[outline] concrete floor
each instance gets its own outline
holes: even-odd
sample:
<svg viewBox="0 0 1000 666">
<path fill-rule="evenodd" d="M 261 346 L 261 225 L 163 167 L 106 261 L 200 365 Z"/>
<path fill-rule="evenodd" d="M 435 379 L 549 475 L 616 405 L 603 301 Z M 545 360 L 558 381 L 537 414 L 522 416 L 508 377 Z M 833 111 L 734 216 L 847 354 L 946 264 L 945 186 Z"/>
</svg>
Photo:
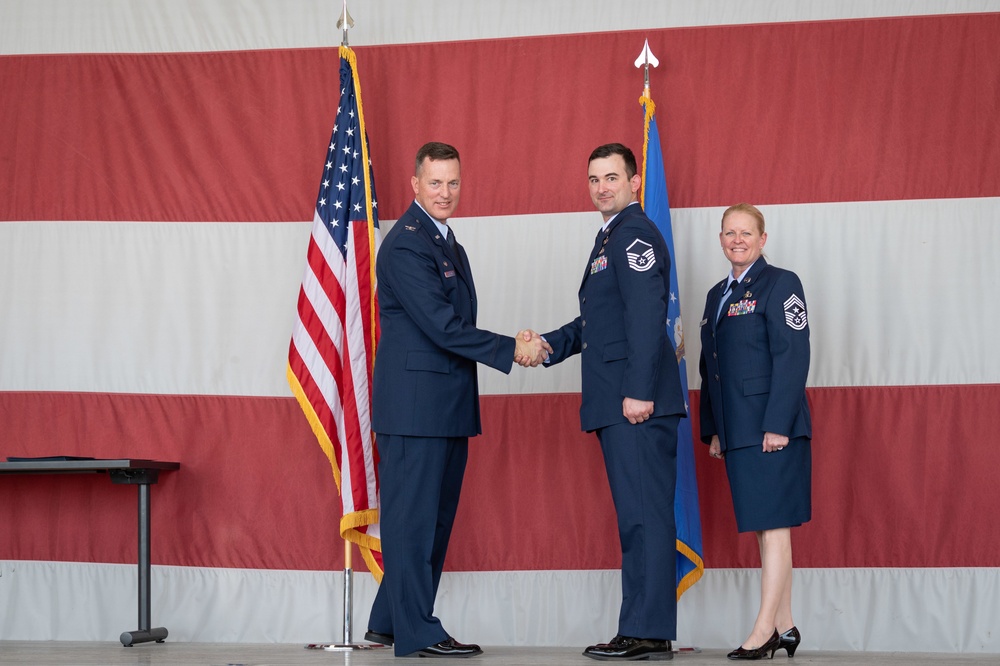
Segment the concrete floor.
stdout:
<svg viewBox="0 0 1000 666">
<path fill-rule="evenodd" d="M 302 644 L 174 643 L 168 641 L 161 644 L 151 643 L 125 648 L 119 643 L 90 642 L 0 641 L 0 665 L 19 664 L 38 666 L 111 666 L 115 665 L 184 666 L 340 666 L 370 666 L 413 663 L 393 657 L 392 649 L 371 649 L 342 652 L 322 649 L 308 649 Z M 811 664 L 864 665 L 999 664 L 1000 656 L 994 654 L 815 652 L 801 648 L 789 666 Z M 582 656 L 579 651 L 569 648 L 484 647 L 484 654 L 461 663 L 487 666 L 544 666 L 563 665 L 587 666 L 596 662 Z M 726 650 L 705 650 L 696 653 L 684 652 L 675 655 L 674 664 L 726 664 Z M 775 662 L 789 663 L 783 651 L 775 655 Z"/>
</svg>

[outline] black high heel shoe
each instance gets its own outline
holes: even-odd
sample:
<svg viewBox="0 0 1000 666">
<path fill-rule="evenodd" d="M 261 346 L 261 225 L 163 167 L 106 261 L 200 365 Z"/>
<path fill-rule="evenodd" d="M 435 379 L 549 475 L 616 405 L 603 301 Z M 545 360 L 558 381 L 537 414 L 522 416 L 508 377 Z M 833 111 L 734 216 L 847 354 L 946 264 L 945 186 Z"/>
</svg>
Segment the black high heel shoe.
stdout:
<svg viewBox="0 0 1000 666">
<path fill-rule="evenodd" d="M 763 658 L 765 654 L 771 653 L 769 658 L 773 659 L 774 654 L 781 644 L 781 639 L 776 629 L 770 639 L 764 644 L 756 648 L 746 649 L 741 646 L 727 654 L 727 658 L 731 660 L 759 660 Z M 791 651 L 794 652 L 794 647 Z"/>
<path fill-rule="evenodd" d="M 777 649 L 786 649 L 787 655 L 789 658 L 793 658 L 795 652 L 801 641 L 801 636 L 797 627 L 793 626 L 792 628 L 779 635 L 780 642 Z"/>
</svg>

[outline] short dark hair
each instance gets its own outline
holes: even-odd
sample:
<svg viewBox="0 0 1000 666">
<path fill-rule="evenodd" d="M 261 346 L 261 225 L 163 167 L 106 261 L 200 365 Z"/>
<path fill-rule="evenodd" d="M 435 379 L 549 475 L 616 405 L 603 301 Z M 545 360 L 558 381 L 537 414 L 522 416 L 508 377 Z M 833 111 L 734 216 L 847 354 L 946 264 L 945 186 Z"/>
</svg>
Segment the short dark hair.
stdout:
<svg viewBox="0 0 1000 666">
<path fill-rule="evenodd" d="M 588 160 L 588 164 L 596 159 L 609 157 L 612 155 L 622 155 L 625 164 L 626 174 L 630 180 L 637 172 L 637 163 L 632 150 L 620 143 L 608 143 L 600 146 L 594 149 Z"/>
<path fill-rule="evenodd" d="M 415 165 L 415 173 L 419 173 L 420 169 L 425 158 L 429 158 L 432 161 L 450 160 L 453 159 L 460 161 L 459 153 L 456 148 L 448 144 L 437 142 L 428 142 L 421 147 L 416 154 Z"/>
</svg>

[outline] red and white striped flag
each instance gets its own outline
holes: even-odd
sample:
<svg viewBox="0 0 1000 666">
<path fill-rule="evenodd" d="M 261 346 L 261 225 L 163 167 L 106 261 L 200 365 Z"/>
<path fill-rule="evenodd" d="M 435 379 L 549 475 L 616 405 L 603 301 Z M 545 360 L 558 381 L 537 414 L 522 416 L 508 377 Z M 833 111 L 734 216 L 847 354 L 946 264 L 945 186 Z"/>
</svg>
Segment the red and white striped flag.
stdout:
<svg viewBox="0 0 1000 666">
<path fill-rule="evenodd" d="M 341 537 L 358 545 L 370 571 L 380 580 L 382 573 L 378 519 L 377 447 L 371 428 L 371 372 L 379 335 L 374 262 L 381 241 L 376 212 L 377 207 L 354 52 L 344 45 L 340 49 L 340 99 L 319 190 L 288 360 L 287 379 L 321 446 L 330 461 L 342 500 Z"/>
</svg>

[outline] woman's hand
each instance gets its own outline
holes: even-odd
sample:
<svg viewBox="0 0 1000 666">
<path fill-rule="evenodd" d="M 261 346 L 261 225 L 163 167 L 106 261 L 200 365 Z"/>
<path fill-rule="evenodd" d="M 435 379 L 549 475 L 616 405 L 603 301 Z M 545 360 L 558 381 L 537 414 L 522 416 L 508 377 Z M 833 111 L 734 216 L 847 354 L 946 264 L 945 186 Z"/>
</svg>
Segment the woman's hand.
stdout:
<svg viewBox="0 0 1000 666">
<path fill-rule="evenodd" d="M 709 446 L 709 453 L 711 457 L 719 459 L 723 459 L 724 455 L 721 451 L 721 445 L 719 437 L 717 436 L 713 436 Z"/>
<path fill-rule="evenodd" d="M 776 434 L 777 433 L 766 432 L 764 437 L 763 446 L 763 451 L 766 452 L 780 451 L 788 444 L 789 440 L 787 436 Z"/>
</svg>

